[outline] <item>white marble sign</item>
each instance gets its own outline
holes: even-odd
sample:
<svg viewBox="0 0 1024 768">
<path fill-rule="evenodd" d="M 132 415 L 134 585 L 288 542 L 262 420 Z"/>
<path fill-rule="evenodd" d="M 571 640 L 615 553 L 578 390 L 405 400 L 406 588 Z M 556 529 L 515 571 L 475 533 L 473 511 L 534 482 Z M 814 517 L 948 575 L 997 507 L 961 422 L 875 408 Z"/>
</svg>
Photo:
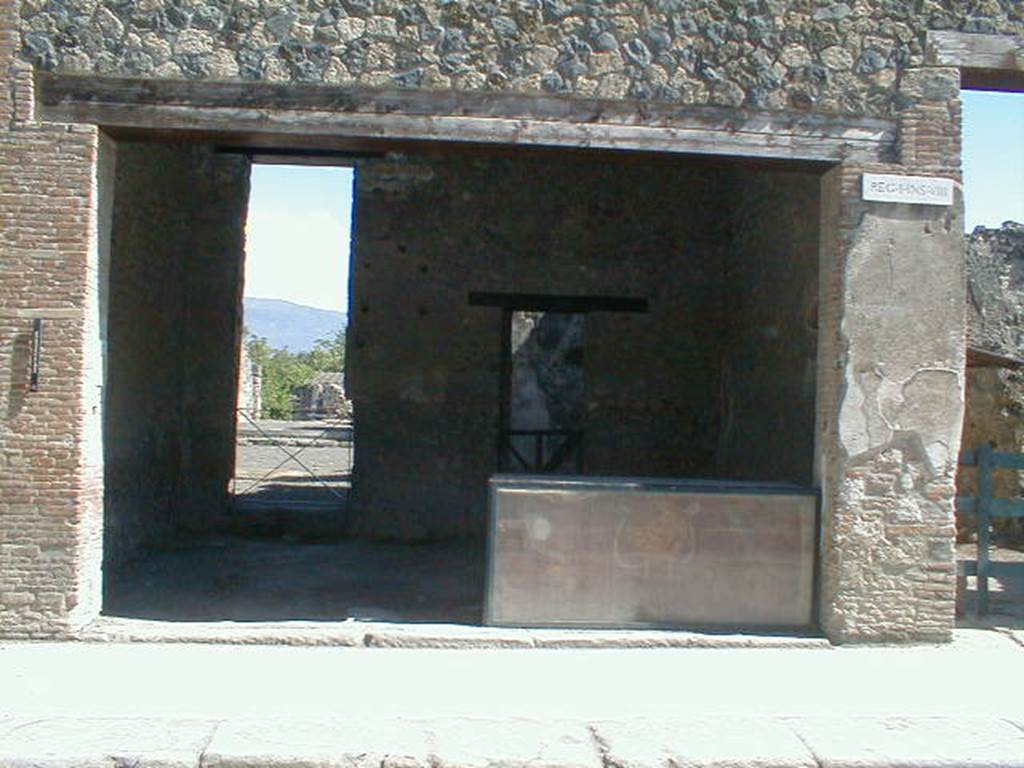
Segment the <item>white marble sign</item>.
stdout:
<svg viewBox="0 0 1024 768">
<path fill-rule="evenodd" d="M 955 180 L 947 178 L 864 173 L 863 176 L 862 199 L 866 201 L 900 203 L 920 205 L 928 205 L 951 206 L 954 201 Z"/>
</svg>

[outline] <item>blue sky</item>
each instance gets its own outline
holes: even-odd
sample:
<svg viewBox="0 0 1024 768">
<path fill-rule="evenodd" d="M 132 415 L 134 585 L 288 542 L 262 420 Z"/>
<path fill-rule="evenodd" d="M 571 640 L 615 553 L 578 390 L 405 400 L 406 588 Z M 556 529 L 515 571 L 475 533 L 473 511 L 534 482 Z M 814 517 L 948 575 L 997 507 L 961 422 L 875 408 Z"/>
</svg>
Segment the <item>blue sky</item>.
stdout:
<svg viewBox="0 0 1024 768">
<path fill-rule="evenodd" d="M 309 166 L 254 165 L 248 229 L 248 249 L 245 292 L 247 296 L 278 298 L 324 309 L 346 310 L 349 266 L 349 242 L 353 173 L 351 169 Z M 965 226 L 968 232 L 978 225 L 997 227 L 1007 220 L 1024 222 L 1024 94 L 967 92 L 963 93 L 964 116 L 964 146 Z"/>
<path fill-rule="evenodd" d="M 1024 223 L 1024 94 L 1009 94 L 973 91 L 965 91 L 963 95 L 964 125 L 963 163 L 965 200 L 965 228 L 970 232 L 977 224 L 996 228 L 1009 219 Z"/>
<path fill-rule="evenodd" d="M 346 311 L 349 272 L 349 236 L 352 201 L 353 169 L 332 167 L 265 165 L 253 165 L 247 232 L 245 296 L 282 299 L 323 309 Z"/>
</svg>

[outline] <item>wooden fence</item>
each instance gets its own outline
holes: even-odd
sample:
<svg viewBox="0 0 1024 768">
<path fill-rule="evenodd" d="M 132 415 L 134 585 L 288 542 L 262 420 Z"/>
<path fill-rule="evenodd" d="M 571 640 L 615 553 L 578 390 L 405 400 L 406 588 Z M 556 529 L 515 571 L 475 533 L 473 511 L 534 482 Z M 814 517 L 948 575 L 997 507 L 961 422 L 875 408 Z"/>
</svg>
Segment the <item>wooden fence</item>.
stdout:
<svg viewBox="0 0 1024 768">
<path fill-rule="evenodd" d="M 993 497 L 993 471 L 999 469 L 1024 470 L 1024 454 L 997 452 L 989 445 L 983 445 L 977 449 L 961 452 L 959 462 L 961 466 L 978 467 L 977 495 L 956 497 L 956 506 L 958 511 L 975 515 L 977 528 L 977 559 L 973 561 L 963 561 L 959 564 L 964 575 L 977 575 L 978 615 L 987 613 L 989 608 L 988 578 L 1002 576 L 1024 576 L 1024 562 L 992 562 L 990 557 L 991 539 L 991 523 L 994 518 L 1024 518 L 1024 500 L 1010 500 Z"/>
</svg>

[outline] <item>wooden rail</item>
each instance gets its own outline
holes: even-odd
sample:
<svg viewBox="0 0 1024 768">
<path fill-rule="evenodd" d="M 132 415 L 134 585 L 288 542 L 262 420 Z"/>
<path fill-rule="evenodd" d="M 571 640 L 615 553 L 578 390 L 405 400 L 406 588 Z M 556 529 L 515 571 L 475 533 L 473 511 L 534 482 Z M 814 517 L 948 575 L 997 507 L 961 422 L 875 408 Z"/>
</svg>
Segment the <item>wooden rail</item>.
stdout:
<svg viewBox="0 0 1024 768">
<path fill-rule="evenodd" d="M 995 576 L 1024 576 L 1024 563 L 993 563 L 990 558 L 991 536 L 991 523 L 993 518 L 1024 518 L 1024 501 L 993 498 L 993 471 L 999 469 L 1024 470 L 1024 454 L 997 452 L 989 445 L 982 445 L 979 449 L 961 452 L 959 459 L 960 466 L 978 467 L 978 493 L 974 496 L 956 497 L 956 507 L 959 512 L 976 514 L 977 538 L 977 561 L 965 561 L 961 566 L 963 575 L 977 575 L 978 615 L 988 613 L 989 605 L 988 578 Z"/>
</svg>

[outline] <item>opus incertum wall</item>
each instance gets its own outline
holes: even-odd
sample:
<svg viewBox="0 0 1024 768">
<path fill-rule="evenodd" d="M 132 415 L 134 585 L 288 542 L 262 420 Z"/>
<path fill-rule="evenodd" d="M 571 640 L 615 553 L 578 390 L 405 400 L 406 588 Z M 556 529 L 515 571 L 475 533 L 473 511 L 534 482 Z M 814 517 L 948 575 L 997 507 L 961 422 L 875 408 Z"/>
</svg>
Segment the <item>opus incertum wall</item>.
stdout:
<svg viewBox="0 0 1024 768">
<path fill-rule="evenodd" d="M 465 1 L 408 3 L 386 0 L 271 2 L 267 0 L 152 2 L 127 3 L 90 0 L 33 0 L 21 3 L 22 55 L 42 69 L 141 78 L 299 82 L 337 86 L 404 87 L 409 89 L 570 94 L 576 96 L 780 110 L 795 109 L 847 114 L 888 116 L 903 103 L 898 86 L 898 72 L 924 62 L 926 31 L 955 29 L 974 33 L 1021 34 L 1020 4 L 1012 0 L 977 2 L 877 0 L 866 2 L 683 0 L 573 2 L 566 0 Z"/>
<path fill-rule="evenodd" d="M 547 0 L 508 3 L 426 2 L 138 2 L 0 2 L 0 248 L 0 633 L 8 637 L 68 637 L 96 616 L 99 605 L 103 490 L 102 407 L 105 270 L 117 139 L 189 138 L 267 146 L 394 148 L 396 140 L 607 147 L 817 163 L 822 172 L 815 467 L 822 494 L 820 625 L 833 641 L 947 639 L 954 619 L 953 482 L 962 411 L 964 346 L 961 200 L 948 207 L 863 202 L 860 187 L 863 172 L 959 178 L 960 83 L 1021 87 L 1023 21 L 1015 0 L 901 2 L 890 0 L 737 3 L 711 0 L 590 3 Z M 40 391 L 28 391 L 33 319 L 42 317 L 45 329 Z"/>
</svg>

